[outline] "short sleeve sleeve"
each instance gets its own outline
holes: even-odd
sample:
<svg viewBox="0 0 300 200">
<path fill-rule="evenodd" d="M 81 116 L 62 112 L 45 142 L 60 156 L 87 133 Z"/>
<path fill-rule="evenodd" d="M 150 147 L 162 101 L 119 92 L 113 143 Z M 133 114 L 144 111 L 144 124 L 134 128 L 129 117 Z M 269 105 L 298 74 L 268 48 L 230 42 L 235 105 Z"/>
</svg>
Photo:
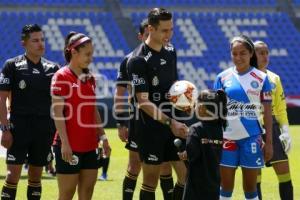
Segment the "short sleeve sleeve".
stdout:
<svg viewBox="0 0 300 200">
<path fill-rule="evenodd" d="M 135 93 L 144 92 L 148 92 L 149 90 L 149 84 L 147 76 L 147 64 L 145 60 L 141 57 L 134 57 L 129 60 L 128 65 L 129 78 L 134 89 Z"/>
<path fill-rule="evenodd" d="M 51 84 L 51 94 L 55 96 L 67 97 L 69 95 L 70 91 L 70 82 L 66 80 L 62 74 L 58 72 L 53 76 Z"/>
<path fill-rule="evenodd" d="M 263 85 L 261 92 L 261 102 L 272 102 L 272 96 L 271 92 L 272 88 L 269 80 L 267 76 L 264 80 Z"/>
<path fill-rule="evenodd" d="M 221 77 L 219 76 L 217 76 L 216 80 L 215 80 L 213 88 L 214 90 L 223 89 L 222 82 L 221 81 Z"/>
<path fill-rule="evenodd" d="M 2 69 L 0 76 L 0 90 L 3 91 L 10 91 L 12 87 L 13 75 L 14 74 L 13 67 L 13 63 L 6 61 Z"/>
<path fill-rule="evenodd" d="M 127 64 L 128 58 L 125 58 L 121 63 L 118 71 L 117 78 L 117 86 L 126 87 L 127 87 L 127 83 L 129 80 L 129 79 L 127 71 Z"/>
</svg>

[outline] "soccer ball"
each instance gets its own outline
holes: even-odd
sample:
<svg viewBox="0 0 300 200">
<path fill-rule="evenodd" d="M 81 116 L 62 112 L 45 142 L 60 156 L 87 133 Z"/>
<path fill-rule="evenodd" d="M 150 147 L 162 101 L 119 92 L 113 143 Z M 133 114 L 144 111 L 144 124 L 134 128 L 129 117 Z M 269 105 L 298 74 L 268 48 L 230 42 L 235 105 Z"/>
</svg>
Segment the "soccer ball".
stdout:
<svg viewBox="0 0 300 200">
<path fill-rule="evenodd" d="M 196 87 L 193 83 L 190 82 L 185 80 L 180 80 L 182 81 L 177 81 L 173 84 L 169 90 L 169 99 L 173 106 L 177 109 L 183 111 L 191 111 L 194 107 L 197 100 L 198 95 L 198 91 Z"/>
</svg>

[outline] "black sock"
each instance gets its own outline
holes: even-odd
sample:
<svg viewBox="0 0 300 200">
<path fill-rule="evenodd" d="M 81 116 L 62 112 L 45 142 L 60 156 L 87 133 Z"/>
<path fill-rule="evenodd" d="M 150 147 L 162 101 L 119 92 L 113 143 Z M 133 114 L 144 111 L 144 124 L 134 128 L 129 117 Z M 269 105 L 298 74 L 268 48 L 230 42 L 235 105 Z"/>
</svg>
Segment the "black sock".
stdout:
<svg viewBox="0 0 300 200">
<path fill-rule="evenodd" d="M 1 196 L 1 200 L 14 200 L 16 195 L 17 185 L 17 184 L 10 183 L 6 181 L 5 181 L 2 189 Z"/>
<path fill-rule="evenodd" d="M 103 158 L 102 163 L 103 164 L 102 167 L 102 174 L 107 174 L 108 169 L 109 165 L 110 158 L 108 156 L 107 158 Z"/>
<path fill-rule="evenodd" d="M 155 188 L 142 184 L 142 187 L 140 191 L 140 195 L 139 199 L 142 200 L 155 200 Z"/>
<path fill-rule="evenodd" d="M 137 179 L 137 175 L 134 175 L 130 173 L 127 170 L 127 173 L 123 181 L 123 200 L 132 200 L 133 198 L 134 191 L 136 186 Z"/>
<path fill-rule="evenodd" d="M 261 184 L 259 181 L 256 186 L 257 190 L 257 192 L 259 200 L 262 200 L 261 188 Z"/>
<path fill-rule="evenodd" d="M 184 185 L 181 184 L 177 182 L 175 185 L 173 192 L 173 200 L 182 200 L 183 196 L 184 189 Z"/>
<path fill-rule="evenodd" d="M 160 184 L 163 194 L 164 200 L 171 200 L 173 195 L 174 184 L 172 175 L 170 174 L 168 175 L 161 175 L 160 178 Z"/>
<path fill-rule="evenodd" d="M 293 200 L 293 189 L 292 182 L 290 181 L 286 182 L 279 183 L 279 191 L 281 199 L 282 200 Z"/>
<path fill-rule="evenodd" d="M 41 194 L 42 190 L 41 186 L 41 182 L 36 182 L 28 181 L 27 192 L 27 199 L 30 200 L 40 200 L 41 198 Z"/>
</svg>

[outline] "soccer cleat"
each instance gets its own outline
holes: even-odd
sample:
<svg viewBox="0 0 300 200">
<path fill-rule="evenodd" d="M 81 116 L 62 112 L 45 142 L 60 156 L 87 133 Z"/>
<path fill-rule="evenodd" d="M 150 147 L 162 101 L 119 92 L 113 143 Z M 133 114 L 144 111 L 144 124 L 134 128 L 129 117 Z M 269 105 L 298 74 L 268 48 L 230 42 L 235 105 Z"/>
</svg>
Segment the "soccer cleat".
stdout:
<svg viewBox="0 0 300 200">
<path fill-rule="evenodd" d="M 107 181 L 107 174 L 102 174 L 99 178 L 100 181 Z"/>
</svg>

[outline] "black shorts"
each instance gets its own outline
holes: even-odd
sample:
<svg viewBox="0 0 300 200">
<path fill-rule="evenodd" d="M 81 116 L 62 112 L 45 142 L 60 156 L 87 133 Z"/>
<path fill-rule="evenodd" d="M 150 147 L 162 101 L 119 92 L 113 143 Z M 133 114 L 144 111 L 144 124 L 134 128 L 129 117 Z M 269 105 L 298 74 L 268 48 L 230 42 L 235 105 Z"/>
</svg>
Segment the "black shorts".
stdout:
<svg viewBox="0 0 300 200">
<path fill-rule="evenodd" d="M 128 132 L 128 142 L 126 143 L 125 148 L 131 151 L 138 152 L 138 142 L 137 135 L 138 133 L 136 131 L 134 126 L 135 122 L 135 118 L 133 118 L 129 121 Z"/>
<path fill-rule="evenodd" d="M 283 148 L 283 146 L 279 138 L 279 137 L 281 133 L 280 126 L 274 116 L 273 119 L 273 126 L 272 128 L 273 132 L 272 136 L 273 140 L 273 156 L 271 160 L 266 163 L 266 166 L 272 166 L 272 164 L 280 162 L 287 161 L 288 159 L 288 158 Z M 264 140 L 265 140 L 265 135 L 263 136 Z"/>
<path fill-rule="evenodd" d="M 150 164 L 157 165 L 163 162 L 174 161 L 180 160 L 177 154 L 177 150 L 173 143 L 175 137 L 171 131 L 170 127 L 164 125 L 157 121 L 153 120 L 150 116 L 144 114 L 136 123 L 138 135 L 139 152 L 141 160 L 145 163 Z"/>
<path fill-rule="evenodd" d="M 73 157 L 74 159 L 72 163 L 66 162 L 62 159 L 61 152 L 61 147 L 55 144 L 54 149 L 56 165 L 56 170 L 58 174 L 76 174 L 80 173 L 80 170 L 85 169 L 97 169 L 101 167 L 101 155 L 98 148 L 92 151 L 86 152 L 73 152 Z"/>
<path fill-rule="evenodd" d="M 44 166 L 48 164 L 52 159 L 52 154 L 51 147 L 55 131 L 55 126 L 53 121 L 50 117 L 34 116 L 11 116 L 10 121 L 13 125 L 11 132 L 13 136 L 13 143 L 11 147 L 7 152 L 6 161 L 7 164 L 24 164 L 26 159 L 28 160 L 28 164 L 36 166 Z"/>
</svg>

